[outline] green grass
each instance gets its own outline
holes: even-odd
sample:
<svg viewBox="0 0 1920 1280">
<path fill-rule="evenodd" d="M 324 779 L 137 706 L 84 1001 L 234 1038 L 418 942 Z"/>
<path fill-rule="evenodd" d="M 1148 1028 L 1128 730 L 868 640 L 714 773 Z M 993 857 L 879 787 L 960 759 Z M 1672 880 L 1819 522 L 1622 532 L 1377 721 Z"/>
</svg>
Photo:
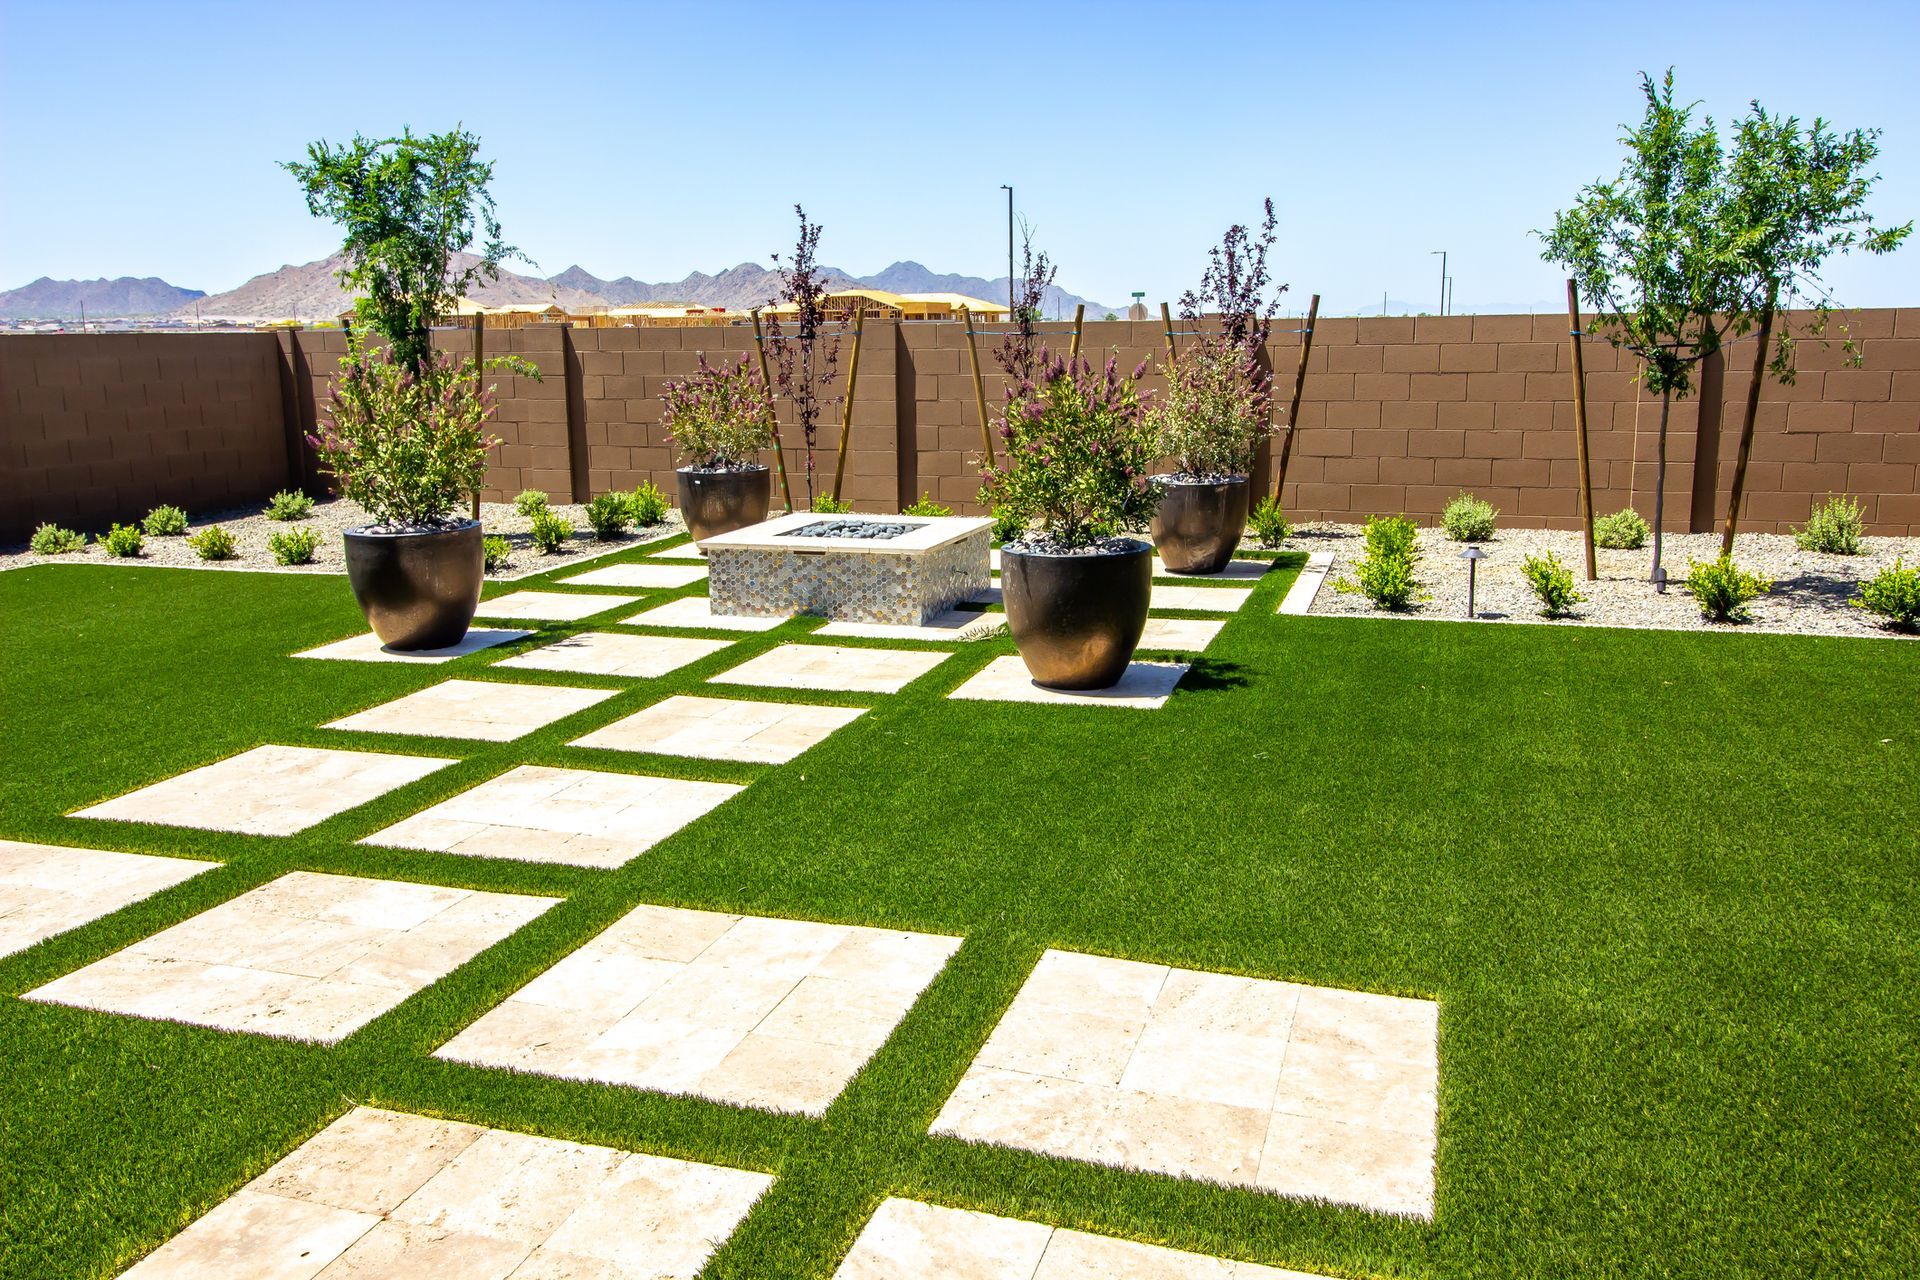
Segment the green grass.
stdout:
<svg viewBox="0 0 1920 1280">
<path fill-rule="evenodd" d="M 1300 557 L 1284 557 L 1164 710 L 1155 713 L 947 701 L 943 695 L 1011 643 L 976 642 L 896 697 L 822 697 L 875 710 L 796 762 L 776 769 L 569 749 L 564 742 L 815 626 L 795 621 L 658 681 L 622 682 L 496 670 L 498 659 L 592 622 L 430 669 L 285 657 L 361 629 L 349 592 L 333 577 L 50 566 L 0 574 L 0 836 L 220 859 L 224 867 L 0 963 L 0 1271 L 11 1277 L 109 1274 L 147 1252 L 357 1101 L 777 1172 L 781 1180 L 707 1270 L 715 1278 L 828 1276 L 880 1197 L 896 1193 L 1339 1276 L 1652 1277 L 1911 1276 L 1920 1272 L 1920 875 L 1919 646 L 1895 642 L 1273 617 Z M 1438 1211 L 1432 1224 L 928 1138 L 927 1126 L 1043 948 L 1050 945 L 1441 1001 Z M 443 1063 L 430 1050 L 640 901 L 964 934 L 967 942 L 874 1060 L 820 1121 Z M 12 997 L 295 867 L 564 896 L 565 903 L 335 1047 L 325 1048 L 23 1002 Z M 522 761 L 752 782 L 747 792 L 615 873 L 363 847 L 359 837 Z M 72 809 L 269 740 L 455 755 L 463 762 L 295 837 L 262 838 L 63 818 Z M 321 731 L 318 724 L 454 675 L 623 687 L 621 695 L 517 742 L 495 746 Z"/>
</svg>

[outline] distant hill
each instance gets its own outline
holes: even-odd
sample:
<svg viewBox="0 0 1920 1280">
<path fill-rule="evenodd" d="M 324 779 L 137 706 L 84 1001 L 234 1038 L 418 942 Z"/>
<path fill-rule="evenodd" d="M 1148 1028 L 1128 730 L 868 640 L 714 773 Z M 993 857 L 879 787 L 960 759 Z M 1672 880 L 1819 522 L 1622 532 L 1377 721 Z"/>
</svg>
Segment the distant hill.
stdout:
<svg viewBox="0 0 1920 1280">
<path fill-rule="evenodd" d="M 740 309 L 761 305 L 776 297 L 780 288 L 778 271 L 747 261 L 713 276 L 698 271 L 679 281 L 651 283 L 625 276 L 615 280 L 601 280 L 577 265 L 549 279 L 550 284 L 596 294 L 619 307 L 663 300 Z M 988 301 L 1005 302 L 1008 284 L 1005 276 L 996 280 L 955 274 L 937 274 L 916 262 L 902 260 L 873 275 L 857 276 L 836 268 L 822 268 L 829 290 L 862 286 L 900 293 L 954 292 Z M 1074 306 L 1084 301 L 1094 319 L 1111 310 L 1123 315 L 1125 308 L 1096 303 L 1055 287 L 1049 289 L 1044 307 L 1045 314 L 1071 316 Z"/>
<path fill-rule="evenodd" d="M 135 317 L 168 314 L 205 296 L 203 291 L 176 287 L 156 277 L 57 281 L 44 276 L 22 287 L 0 293 L 0 317 L 11 319 L 73 319 L 82 317 Z"/>
<path fill-rule="evenodd" d="M 287 266 L 253 277 L 238 288 L 199 299 L 199 314 L 207 320 L 259 321 L 291 318 L 309 320 L 331 319 L 352 306 L 352 296 L 340 286 L 335 274 L 345 265 L 343 256 L 337 254 L 315 262 Z M 493 305 L 518 302 L 553 302 L 570 309 L 606 305 L 600 296 L 503 270 L 497 281 L 475 286 L 469 293 L 476 301 Z M 455 263 L 461 270 L 479 260 L 470 254 L 456 254 Z M 192 315 L 192 305 L 179 309 L 177 314 Z"/>
<path fill-rule="evenodd" d="M 991 279 L 953 274 L 937 274 L 917 262 L 901 261 L 860 280 L 863 285 L 899 293 L 951 292 L 1003 304 L 1008 298 L 1008 277 Z M 1127 306 L 1101 303 L 1070 293 L 1056 285 L 1048 287 L 1041 309 L 1046 317 L 1071 318 L 1075 307 L 1084 303 L 1090 318 L 1099 319 L 1108 311 L 1124 317 Z"/>
</svg>

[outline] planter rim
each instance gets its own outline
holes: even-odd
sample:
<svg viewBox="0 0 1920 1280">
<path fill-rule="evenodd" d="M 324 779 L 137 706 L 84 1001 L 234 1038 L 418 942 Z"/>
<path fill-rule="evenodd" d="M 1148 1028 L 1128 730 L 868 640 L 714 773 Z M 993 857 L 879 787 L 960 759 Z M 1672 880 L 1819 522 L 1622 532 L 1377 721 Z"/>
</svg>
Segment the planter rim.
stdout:
<svg viewBox="0 0 1920 1280">
<path fill-rule="evenodd" d="M 443 536 L 462 532 L 479 526 L 482 522 L 469 518 L 464 518 L 449 525 L 433 528 L 395 529 L 382 529 L 375 526 L 363 526 L 346 528 L 343 533 L 348 536 L 375 539 L 393 539 Z"/>
<path fill-rule="evenodd" d="M 1154 482 L 1163 487 L 1214 488 L 1249 484 L 1249 475 L 1242 473 L 1234 473 L 1219 479 L 1204 479 L 1177 476 L 1172 474 L 1154 477 Z"/>
<path fill-rule="evenodd" d="M 1136 538 L 1128 537 L 1124 539 L 1129 545 L 1123 548 L 1108 548 L 1097 550 L 1062 551 L 1029 550 L 1004 546 L 999 549 L 1002 556 L 1017 556 L 1035 559 L 1080 560 L 1092 560 L 1108 558 L 1122 558 L 1152 551 L 1152 543 Z"/>
<path fill-rule="evenodd" d="M 756 463 L 742 466 L 721 468 L 684 466 L 675 468 L 676 474 L 693 475 L 727 475 L 769 471 L 769 465 L 761 463 Z"/>
</svg>

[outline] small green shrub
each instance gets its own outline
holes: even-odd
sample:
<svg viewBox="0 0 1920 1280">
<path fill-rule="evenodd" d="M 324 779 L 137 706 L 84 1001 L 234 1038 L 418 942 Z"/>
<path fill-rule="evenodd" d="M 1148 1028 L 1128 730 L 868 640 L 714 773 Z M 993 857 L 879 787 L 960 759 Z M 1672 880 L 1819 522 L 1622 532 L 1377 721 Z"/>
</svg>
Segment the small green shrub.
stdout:
<svg viewBox="0 0 1920 1280">
<path fill-rule="evenodd" d="M 42 523 L 30 538 L 30 549 L 34 554 L 49 556 L 65 554 L 83 549 L 88 541 L 86 535 L 49 523 Z"/>
<path fill-rule="evenodd" d="M 118 558 L 132 558 L 140 555 L 144 545 L 144 538 L 138 526 L 115 523 L 101 541 L 110 556 Z"/>
<path fill-rule="evenodd" d="M 1704 616 L 1716 621 L 1747 621 L 1751 616 L 1747 603 L 1770 590 L 1773 583 L 1762 575 L 1741 570 L 1730 557 L 1724 555 L 1711 562 L 1690 561 L 1686 586 L 1695 597 Z"/>
<path fill-rule="evenodd" d="M 1365 526 L 1366 555 L 1355 565 L 1353 577 L 1336 582 L 1336 589 L 1344 593 L 1365 595 L 1378 609 L 1403 610 L 1417 598 L 1426 599 L 1415 576 L 1420 555 L 1415 524 L 1404 516 L 1370 517 Z"/>
<path fill-rule="evenodd" d="M 903 508 L 902 514 L 911 516 L 934 517 L 949 517 L 953 515 L 952 508 L 933 500 L 929 493 L 923 493 L 919 499 Z"/>
<path fill-rule="evenodd" d="M 657 525 L 664 521 L 670 509 L 666 495 L 653 482 L 644 482 L 627 496 L 633 523 L 643 528 Z"/>
<path fill-rule="evenodd" d="M 1560 617 L 1568 613 L 1572 607 L 1586 598 L 1576 590 L 1574 575 L 1555 553 L 1550 552 L 1543 556 L 1527 556 L 1523 563 L 1523 574 L 1542 605 L 1542 613 L 1549 617 Z"/>
<path fill-rule="evenodd" d="M 484 572 L 490 574 L 497 574 L 509 567 L 511 559 L 511 545 L 505 537 L 497 535 L 488 535 L 483 538 Z"/>
<path fill-rule="evenodd" d="M 1613 549 L 1635 550 L 1641 548 L 1651 531 L 1647 523 L 1633 508 L 1626 508 L 1616 513 L 1596 519 L 1594 523 L 1595 542 L 1598 546 Z"/>
<path fill-rule="evenodd" d="M 266 515 L 277 521 L 292 521 L 305 519 L 311 515 L 314 504 L 312 499 L 302 491 L 284 490 L 274 494 L 267 504 Z"/>
<path fill-rule="evenodd" d="M 517 513 L 523 517 L 532 518 L 537 512 L 546 511 L 549 507 L 549 497 L 543 490 L 527 489 L 518 494 L 513 500 L 513 505 Z"/>
<path fill-rule="evenodd" d="M 1004 545 L 1020 538 L 1027 531 L 1027 521 L 1023 515 L 1005 507 L 993 509 L 991 537 L 996 544 Z"/>
<path fill-rule="evenodd" d="M 530 534 L 535 547 L 543 554 L 554 554 L 561 550 L 566 542 L 574 533 L 575 527 L 572 521 L 545 508 L 532 512 Z"/>
<path fill-rule="evenodd" d="M 1848 497 L 1829 494 L 1826 502 L 1813 509 L 1806 524 L 1794 532 L 1794 540 L 1802 550 L 1843 555 L 1857 555 L 1863 552 L 1864 514 L 1862 506 Z"/>
<path fill-rule="evenodd" d="M 611 540 L 625 533 L 631 526 L 633 518 L 629 494 L 608 491 L 597 496 L 585 507 L 585 516 L 597 539 L 602 541 Z"/>
<path fill-rule="evenodd" d="M 1277 548 L 1291 535 L 1292 529 L 1278 500 L 1269 494 L 1262 498 L 1253 508 L 1249 517 L 1249 525 L 1262 546 L 1268 548 Z"/>
<path fill-rule="evenodd" d="M 1884 617 L 1896 628 L 1910 631 L 1920 627 L 1920 567 L 1906 568 L 1903 557 L 1859 585 L 1859 594 L 1849 603 Z"/>
<path fill-rule="evenodd" d="M 175 506 L 161 505 L 151 510 L 142 522 L 142 528 L 147 535 L 157 537 L 185 535 L 188 527 L 187 517 L 183 510 Z"/>
<path fill-rule="evenodd" d="M 221 561 L 235 558 L 237 550 L 233 536 L 220 526 L 212 524 L 187 540 L 189 546 L 193 548 L 203 561 Z"/>
<path fill-rule="evenodd" d="M 313 560 L 320 540 L 312 528 L 302 527 L 294 529 L 274 532 L 269 539 L 269 547 L 277 564 L 284 566 L 310 564 Z"/>
<path fill-rule="evenodd" d="M 1442 525 L 1448 537 L 1453 541 L 1476 542 L 1489 540 L 1494 534 L 1498 511 L 1492 504 L 1463 492 L 1450 501 L 1442 514 Z"/>
<path fill-rule="evenodd" d="M 837 499 L 830 494 L 823 493 L 816 496 L 811 506 L 811 512 L 819 514 L 850 514 L 853 509 L 851 504 Z"/>
</svg>

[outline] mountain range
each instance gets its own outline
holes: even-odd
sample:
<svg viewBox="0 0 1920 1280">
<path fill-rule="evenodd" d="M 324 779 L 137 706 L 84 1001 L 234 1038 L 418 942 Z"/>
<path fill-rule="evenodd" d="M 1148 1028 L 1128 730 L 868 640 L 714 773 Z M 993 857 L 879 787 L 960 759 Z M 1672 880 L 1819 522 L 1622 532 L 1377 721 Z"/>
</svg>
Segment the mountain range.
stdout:
<svg viewBox="0 0 1920 1280">
<path fill-rule="evenodd" d="M 88 317 L 145 317 L 169 314 L 205 296 L 203 291 L 176 287 L 156 277 L 58 281 L 43 277 L 19 288 L 0 292 L 0 319 L 60 319 Z"/>
</svg>

